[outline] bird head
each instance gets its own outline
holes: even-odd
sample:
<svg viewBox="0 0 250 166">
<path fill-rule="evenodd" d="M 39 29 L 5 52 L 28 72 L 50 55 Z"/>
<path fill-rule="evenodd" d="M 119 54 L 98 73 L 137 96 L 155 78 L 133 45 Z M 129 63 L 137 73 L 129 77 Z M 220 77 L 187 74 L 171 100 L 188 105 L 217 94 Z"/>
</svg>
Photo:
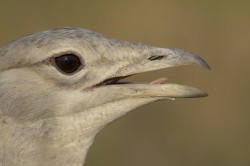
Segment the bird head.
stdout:
<svg viewBox="0 0 250 166">
<path fill-rule="evenodd" d="M 36 33 L 18 39 L 3 47 L 0 51 L 0 116 L 9 126 L 13 125 L 18 126 L 24 130 L 29 126 L 29 130 L 33 126 L 42 130 L 53 143 L 62 141 L 62 137 L 69 138 L 68 143 L 75 139 L 79 140 L 82 139 L 88 140 L 86 144 L 91 144 L 95 135 L 106 125 L 139 106 L 163 99 L 171 99 L 185 97 L 203 97 L 208 95 L 206 93 L 192 87 L 170 83 L 163 83 L 163 78 L 149 83 L 141 83 L 121 82 L 122 79 L 135 74 L 180 65 L 197 65 L 209 68 L 208 64 L 198 56 L 179 49 L 159 48 L 141 44 L 135 44 L 110 38 L 103 35 L 82 29 L 72 28 L 59 28 Z M 37 138 L 43 135 L 32 130 L 29 136 L 36 135 Z M 58 139 L 52 138 L 51 134 L 57 135 Z"/>
</svg>

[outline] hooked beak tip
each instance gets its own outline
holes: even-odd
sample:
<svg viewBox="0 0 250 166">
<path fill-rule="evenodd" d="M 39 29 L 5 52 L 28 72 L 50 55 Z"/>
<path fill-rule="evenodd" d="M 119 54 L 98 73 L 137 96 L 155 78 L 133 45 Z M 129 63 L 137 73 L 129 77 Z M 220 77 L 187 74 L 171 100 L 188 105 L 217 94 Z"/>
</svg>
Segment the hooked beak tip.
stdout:
<svg viewBox="0 0 250 166">
<path fill-rule="evenodd" d="M 169 49 L 173 52 L 173 55 L 177 55 L 178 56 L 181 63 L 189 65 L 196 65 L 201 66 L 209 70 L 211 70 L 211 68 L 207 62 L 205 60 L 198 56 L 194 54 L 187 51 L 175 48 L 173 48 Z"/>
</svg>

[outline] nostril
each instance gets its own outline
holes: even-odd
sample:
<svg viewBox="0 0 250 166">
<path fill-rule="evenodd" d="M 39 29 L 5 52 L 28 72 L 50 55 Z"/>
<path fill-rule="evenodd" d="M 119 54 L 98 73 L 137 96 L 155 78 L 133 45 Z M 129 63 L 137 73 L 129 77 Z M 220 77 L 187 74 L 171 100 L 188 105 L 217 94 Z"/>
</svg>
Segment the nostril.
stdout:
<svg viewBox="0 0 250 166">
<path fill-rule="evenodd" d="M 160 60 L 164 58 L 166 56 L 160 55 L 154 55 L 150 57 L 147 59 L 151 61 L 156 60 Z"/>
</svg>

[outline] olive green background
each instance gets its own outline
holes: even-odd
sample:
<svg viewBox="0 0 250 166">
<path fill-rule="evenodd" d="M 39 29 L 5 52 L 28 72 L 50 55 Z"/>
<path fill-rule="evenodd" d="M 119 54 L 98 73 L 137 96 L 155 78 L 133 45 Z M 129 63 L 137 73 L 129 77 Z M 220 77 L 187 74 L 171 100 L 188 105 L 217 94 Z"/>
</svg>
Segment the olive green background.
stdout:
<svg viewBox="0 0 250 166">
<path fill-rule="evenodd" d="M 179 99 L 175 101 L 163 101 L 142 107 L 130 113 L 103 130 L 97 137 L 87 156 L 86 166 L 226 166 L 250 166 L 250 101 L 249 97 L 250 87 L 249 67 L 250 57 L 250 1 L 244 0 L 139 0 L 126 0 L 122 1 L 108 0 L 63 0 L 59 1 L 51 0 L 34 1 L 28 0 L 0 0 L 0 47 L 17 38 L 34 32 L 57 27 L 81 27 L 107 35 L 111 37 L 129 41 L 148 44 L 160 47 L 181 48 L 197 54 L 204 58 L 212 67 L 211 71 L 198 67 L 187 66 L 171 68 L 137 75 L 127 80 L 148 82 L 163 76 L 168 77 L 169 81 L 194 86 L 208 92 L 209 96 L 205 98 L 195 99 Z"/>
</svg>

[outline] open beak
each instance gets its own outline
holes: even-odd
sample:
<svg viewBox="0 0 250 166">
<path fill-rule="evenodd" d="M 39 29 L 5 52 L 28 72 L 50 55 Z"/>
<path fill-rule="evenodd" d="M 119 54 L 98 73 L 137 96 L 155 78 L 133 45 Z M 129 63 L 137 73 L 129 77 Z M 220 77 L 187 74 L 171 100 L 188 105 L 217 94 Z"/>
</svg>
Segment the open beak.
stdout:
<svg viewBox="0 0 250 166">
<path fill-rule="evenodd" d="M 141 83 L 125 82 L 121 82 L 120 80 L 129 76 L 139 73 L 161 69 L 175 66 L 186 65 L 196 65 L 201 66 L 207 69 L 210 69 L 209 65 L 200 57 L 189 52 L 183 50 L 172 48 L 159 48 L 147 46 L 142 48 L 145 50 L 143 56 L 142 53 L 138 54 L 134 54 L 134 59 L 136 59 L 136 62 L 121 68 L 116 72 L 117 77 L 110 78 L 105 80 L 95 86 L 101 86 L 108 85 L 113 87 L 117 86 L 118 88 L 131 90 L 135 92 L 135 97 L 148 97 L 171 98 L 181 98 L 200 97 L 204 97 L 208 95 L 208 94 L 202 91 L 192 87 L 170 83 L 164 83 L 167 79 L 163 77 L 148 83 Z"/>
</svg>

